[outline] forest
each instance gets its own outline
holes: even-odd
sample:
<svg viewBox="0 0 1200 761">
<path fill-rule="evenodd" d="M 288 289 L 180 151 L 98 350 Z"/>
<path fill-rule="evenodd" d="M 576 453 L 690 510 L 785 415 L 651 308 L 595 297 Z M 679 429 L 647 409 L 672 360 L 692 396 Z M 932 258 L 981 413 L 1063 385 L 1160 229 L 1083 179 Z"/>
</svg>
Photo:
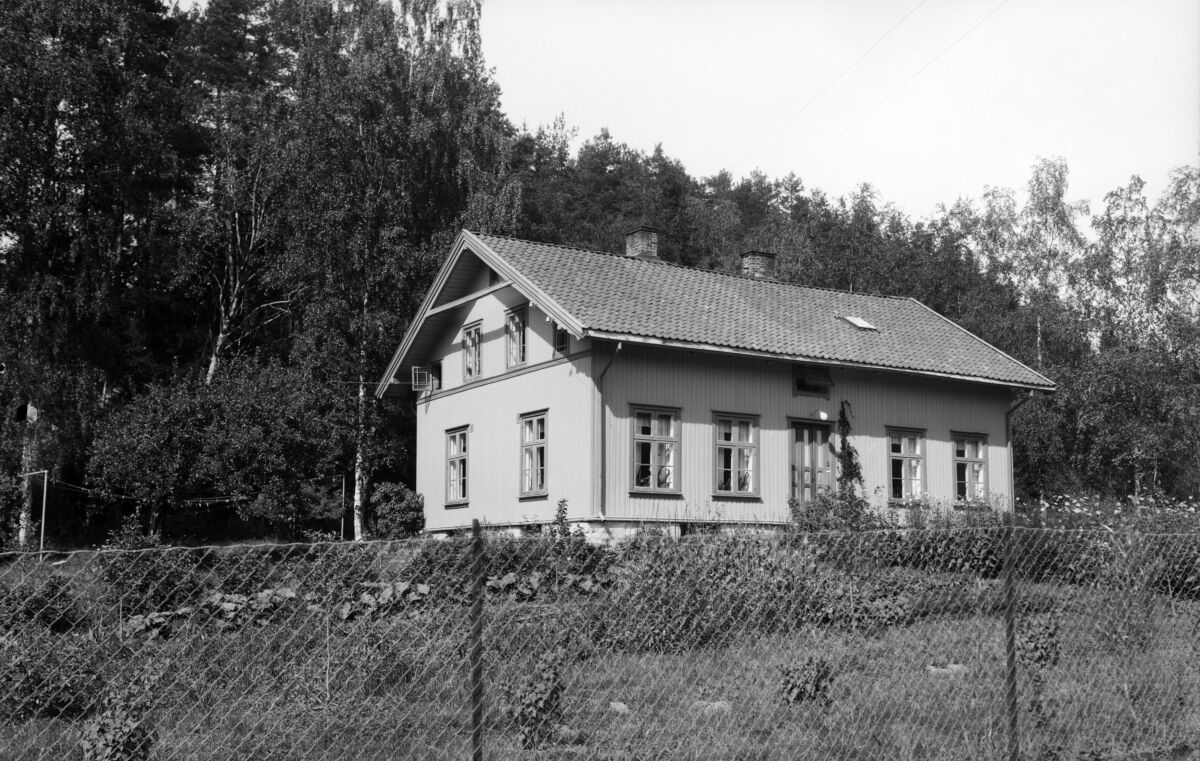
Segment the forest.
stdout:
<svg viewBox="0 0 1200 761">
<path fill-rule="evenodd" d="M 695 177 L 660 145 L 648 154 L 604 130 L 578 144 L 568 115 L 541 126 L 516 125 L 502 112 L 502 91 L 481 54 L 479 1 L 210 0 L 203 10 L 182 11 L 157 0 L 11 0 L 0 12 L 0 549 L 29 541 L 39 516 L 26 508 L 48 496 L 54 505 L 56 543 L 100 543 L 112 529 L 185 541 L 396 536 L 420 530 L 420 497 L 413 493 L 413 402 L 375 400 L 371 392 L 459 228 L 611 251 L 622 250 L 624 232 L 642 223 L 661 230 L 660 256 L 690 266 L 735 271 L 739 253 L 753 248 L 778 253 L 778 278 L 808 285 L 914 297 L 1055 380 L 1060 391 L 1025 405 L 1014 419 L 1018 492 L 1029 501 L 1064 495 L 1181 500 L 1200 493 L 1200 167 L 1177 168 L 1154 199 L 1136 175 L 1093 209 L 1071 199 L 1067 164 L 1053 157 L 1037 160 L 1023 189 L 990 188 L 979 198 L 949 198 L 929 219 L 911 220 L 865 183 L 846 197 L 830 197 L 793 174 Z"/>
</svg>

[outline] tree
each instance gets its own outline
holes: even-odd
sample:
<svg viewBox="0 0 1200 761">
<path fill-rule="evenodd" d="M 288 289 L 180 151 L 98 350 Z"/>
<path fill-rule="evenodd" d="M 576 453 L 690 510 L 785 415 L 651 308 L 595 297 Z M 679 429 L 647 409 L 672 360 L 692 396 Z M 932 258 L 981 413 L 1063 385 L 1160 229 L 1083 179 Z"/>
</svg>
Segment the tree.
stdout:
<svg viewBox="0 0 1200 761">
<path fill-rule="evenodd" d="M 185 201 L 198 147 L 190 117 L 190 101 L 173 56 L 187 20 L 154 0 L 99 0 L 95 2 L 18 0 L 0 5 L 0 143 L 0 340 L 8 370 L 0 380 L 0 399 L 5 407 L 0 429 L 0 463 L 13 473 L 23 438 L 11 418 L 12 405 L 32 401 L 43 413 L 39 434 L 46 442 L 38 466 L 69 474 L 81 472 L 92 427 L 111 394 L 161 371 L 165 359 L 155 336 L 161 324 L 174 326 L 177 320 L 158 311 L 165 302 L 156 296 L 167 276 L 163 266 L 174 239 L 174 206 Z"/>
<path fill-rule="evenodd" d="M 288 198 L 284 231 L 284 254 L 271 282 L 281 291 L 304 292 L 296 307 L 298 327 L 288 356 L 315 376 L 354 394 L 353 457 L 355 538 L 366 536 L 370 474 L 390 451 L 377 438 L 380 413 L 369 390 L 392 349 L 405 317 L 414 311 L 457 227 L 464 224 L 499 233 L 513 229 L 520 195 L 503 177 L 511 129 L 498 109 L 498 91 L 483 69 L 478 40 L 478 4 L 454 3 L 443 10 L 434 3 L 404 4 L 397 13 L 388 2 L 366 2 L 333 8 L 315 3 L 299 3 L 293 88 L 297 98 L 287 137 Z"/>
<path fill-rule="evenodd" d="M 90 480 L 110 496 L 125 498 L 143 510 L 148 530 L 160 532 L 165 518 L 184 509 L 186 500 L 222 496 L 234 503 L 245 517 L 262 520 L 276 531 L 294 535 L 315 504 L 305 491 L 314 475 L 331 473 L 351 443 L 338 435 L 347 430 L 352 407 L 328 387 L 306 376 L 305 369 L 245 361 L 231 363 L 208 384 L 199 371 L 166 384 L 155 384 L 134 401 L 113 411 L 101 424 L 90 454 Z"/>
</svg>

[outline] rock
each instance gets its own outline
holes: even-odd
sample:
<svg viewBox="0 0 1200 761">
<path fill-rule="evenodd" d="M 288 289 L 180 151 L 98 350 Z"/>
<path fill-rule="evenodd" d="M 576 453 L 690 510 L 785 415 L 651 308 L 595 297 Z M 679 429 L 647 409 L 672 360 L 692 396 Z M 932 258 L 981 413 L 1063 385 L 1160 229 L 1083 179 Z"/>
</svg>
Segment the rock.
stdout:
<svg viewBox="0 0 1200 761">
<path fill-rule="evenodd" d="M 566 725 L 562 724 L 556 726 L 553 733 L 554 742 L 566 745 L 575 745 L 584 743 L 583 735 L 580 731 Z"/>
<path fill-rule="evenodd" d="M 731 712 L 731 704 L 727 701 L 708 701 L 700 700 L 693 703 L 693 709 L 697 710 L 706 715 L 713 715 Z"/>
<path fill-rule="evenodd" d="M 964 674 L 967 670 L 966 665 L 951 663 L 943 666 L 927 665 L 927 671 L 932 674 L 949 676 L 954 675 Z"/>
<path fill-rule="evenodd" d="M 618 714 L 625 715 L 630 713 L 630 709 L 627 704 L 617 701 L 610 701 L 609 706 L 611 711 Z"/>
</svg>

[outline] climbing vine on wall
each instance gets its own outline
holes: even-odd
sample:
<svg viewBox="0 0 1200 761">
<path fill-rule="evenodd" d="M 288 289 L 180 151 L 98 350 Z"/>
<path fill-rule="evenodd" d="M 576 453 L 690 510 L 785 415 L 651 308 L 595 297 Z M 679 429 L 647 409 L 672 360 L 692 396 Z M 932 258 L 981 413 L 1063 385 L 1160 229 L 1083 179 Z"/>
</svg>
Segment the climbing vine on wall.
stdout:
<svg viewBox="0 0 1200 761">
<path fill-rule="evenodd" d="M 832 448 L 838 463 L 838 470 L 837 481 L 839 495 L 845 497 L 854 495 L 855 488 L 863 485 L 864 481 L 861 465 L 857 451 L 850 441 L 851 426 L 850 420 L 853 415 L 850 403 L 846 400 L 842 400 L 840 404 L 838 423 L 838 446 Z"/>
</svg>

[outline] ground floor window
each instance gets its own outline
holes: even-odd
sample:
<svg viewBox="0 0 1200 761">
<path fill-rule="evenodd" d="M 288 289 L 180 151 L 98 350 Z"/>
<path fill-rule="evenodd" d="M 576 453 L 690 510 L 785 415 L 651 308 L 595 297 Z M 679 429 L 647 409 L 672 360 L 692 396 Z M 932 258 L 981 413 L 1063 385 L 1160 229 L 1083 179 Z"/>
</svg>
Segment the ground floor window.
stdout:
<svg viewBox="0 0 1200 761">
<path fill-rule="evenodd" d="M 715 490 L 718 494 L 747 495 L 757 494 L 758 488 L 756 471 L 758 456 L 758 423 L 757 418 L 717 414 L 715 418 Z"/>
<path fill-rule="evenodd" d="M 917 430 L 888 428 L 889 452 L 890 498 L 894 500 L 907 500 L 920 498 L 924 493 L 925 472 L 924 443 L 924 432 Z"/>
<path fill-rule="evenodd" d="M 632 408 L 634 475 L 632 487 L 635 491 L 678 492 L 679 410 L 652 408 Z"/>
<path fill-rule="evenodd" d="M 446 500 L 447 504 L 462 503 L 468 501 L 468 431 L 465 427 L 447 432 L 447 483 Z"/>
<path fill-rule="evenodd" d="M 524 415 L 520 418 L 521 428 L 521 496 L 537 496 L 546 494 L 547 413 L 543 411 Z"/>
<path fill-rule="evenodd" d="M 986 449 L 986 440 L 984 436 L 965 434 L 953 434 L 954 450 L 954 463 L 956 498 L 963 501 L 987 501 Z"/>
</svg>

